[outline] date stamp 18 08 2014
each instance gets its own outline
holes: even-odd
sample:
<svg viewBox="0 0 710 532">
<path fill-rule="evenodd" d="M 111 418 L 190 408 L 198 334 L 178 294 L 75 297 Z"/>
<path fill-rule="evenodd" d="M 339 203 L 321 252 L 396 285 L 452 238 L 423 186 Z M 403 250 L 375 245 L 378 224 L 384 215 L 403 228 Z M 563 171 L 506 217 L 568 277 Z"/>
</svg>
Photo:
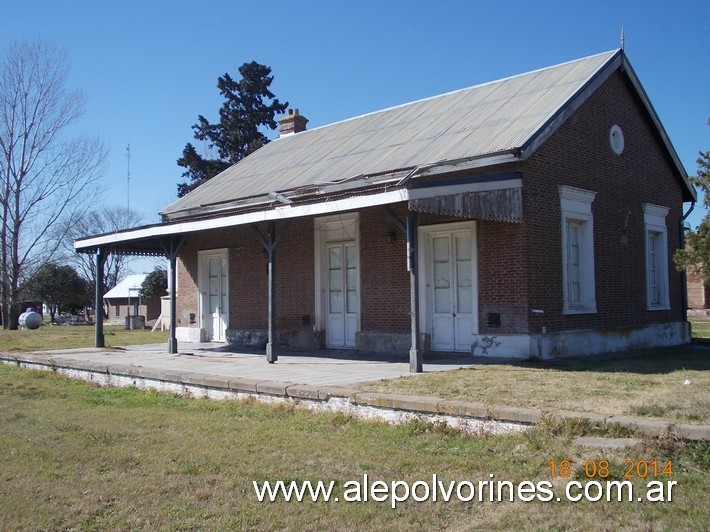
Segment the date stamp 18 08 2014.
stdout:
<svg viewBox="0 0 710 532">
<path fill-rule="evenodd" d="M 664 461 L 654 460 L 625 460 L 622 472 L 616 473 L 611 471 L 611 466 L 608 460 L 602 459 L 598 460 L 590 460 L 576 466 L 570 460 L 548 461 L 551 477 L 572 478 L 599 478 L 603 479 L 619 476 L 626 479 L 642 478 L 640 479 L 673 477 L 673 465 L 671 460 Z"/>
</svg>

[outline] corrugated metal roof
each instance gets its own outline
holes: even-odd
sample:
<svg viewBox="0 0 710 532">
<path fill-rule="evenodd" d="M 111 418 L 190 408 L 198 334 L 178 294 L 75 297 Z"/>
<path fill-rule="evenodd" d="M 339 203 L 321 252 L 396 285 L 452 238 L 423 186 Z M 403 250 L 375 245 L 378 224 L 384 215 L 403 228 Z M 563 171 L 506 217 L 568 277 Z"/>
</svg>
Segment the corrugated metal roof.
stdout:
<svg viewBox="0 0 710 532">
<path fill-rule="evenodd" d="M 522 147 L 528 141 L 617 54 L 617 50 L 422 100 L 361 116 L 274 140 L 168 207 L 161 213 L 171 218 L 179 217 L 181 212 L 207 205 L 291 190 L 321 182 L 335 182 L 361 174 L 368 175 L 384 173 L 436 162 L 461 159 L 508 151 Z"/>
<path fill-rule="evenodd" d="M 104 299 L 121 298 L 137 298 L 142 284 L 148 274 L 134 274 L 126 277 L 104 295 Z"/>
</svg>

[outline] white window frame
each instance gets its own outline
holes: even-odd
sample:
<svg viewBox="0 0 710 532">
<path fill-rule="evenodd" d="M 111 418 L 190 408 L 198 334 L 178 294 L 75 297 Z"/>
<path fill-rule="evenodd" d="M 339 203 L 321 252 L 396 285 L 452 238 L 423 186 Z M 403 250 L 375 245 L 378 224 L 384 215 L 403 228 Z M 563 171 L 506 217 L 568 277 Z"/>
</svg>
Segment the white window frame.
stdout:
<svg viewBox="0 0 710 532">
<path fill-rule="evenodd" d="M 651 311 L 658 310 L 670 310 L 668 259 L 668 239 L 666 221 L 666 217 L 669 211 L 668 207 L 643 203 L 646 276 L 646 290 L 647 310 Z M 652 250 L 652 236 L 656 236 L 657 248 Z M 655 279 L 651 259 L 652 251 L 655 258 Z M 657 289 L 657 298 L 653 297 L 654 285 Z"/>
<path fill-rule="evenodd" d="M 597 193 L 595 192 L 565 185 L 561 185 L 559 189 L 561 209 L 561 220 L 563 271 L 563 314 L 587 314 L 596 313 L 594 253 L 593 220 L 591 206 Z M 572 301 L 569 286 L 570 279 L 569 240 L 568 230 L 570 222 L 578 225 L 579 264 L 578 269 L 580 289 L 580 296 L 579 301 Z"/>
</svg>

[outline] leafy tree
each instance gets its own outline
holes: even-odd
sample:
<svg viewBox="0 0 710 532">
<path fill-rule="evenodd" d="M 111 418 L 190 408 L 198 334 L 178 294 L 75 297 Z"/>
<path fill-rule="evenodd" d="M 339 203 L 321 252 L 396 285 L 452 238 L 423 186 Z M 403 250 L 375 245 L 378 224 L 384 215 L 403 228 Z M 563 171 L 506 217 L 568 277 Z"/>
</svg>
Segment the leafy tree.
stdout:
<svg viewBox="0 0 710 532">
<path fill-rule="evenodd" d="M 81 277 L 71 266 L 65 265 L 61 266 L 53 263 L 46 263 L 37 271 L 23 288 L 23 293 L 31 299 L 37 299 L 42 301 L 49 307 L 51 322 L 55 321 L 57 313 L 63 311 L 76 312 L 91 302 L 91 297 L 87 281 Z"/>
<path fill-rule="evenodd" d="M 56 228 L 71 226 L 66 221 L 80 218 L 95 199 L 95 189 L 102 172 L 106 150 L 98 140 L 69 136 L 71 129 L 83 111 L 83 94 L 65 88 L 68 70 L 64 55 L 53 47 L 38 41 L 16 43 L 0 61 L 0 283 L 3 326 L 7 329 L 16 329 L 20 290 L 29 272 L 34 272 L 53 258 L 62 240 L 57 238 Z"/>
<path fill-rule="evenodd" d="M 695 231 L 691 230 L 686 234 L 686 247 L 675 252 L 674 259 L 678 270 L 691 269 L 699 272 L 705 283 L 710 283 L 710 214 L 707 214 Z M 704 206 L 710 209 L 710 151 L 700 152 L 697 160 L 698 168 L 696 176 L 690 176 L 690 182 L 704 192 Z"/>
<path fill-rule="evenodd" d="M 218 78 L 217 87 L 225 100 L 219 112 L 219 123 L 210 123 L 202 114 L 198 118 L 198 123 L 192 126 L 195 140 L 207 141 L 209 149 L 216 148 L 220 157 L 216 159 L 203 158 L 191 143 L 187 144 L 177 164 L 187 170 L 181 175 L 189 181 L 178 184 L 178 196 L 181 197 L 270 141 L 259 128 L 265 127 L 273 130 L 278 126 L 274 116 L 284 113 L 288 106 L 288 102 L 282 104 L 269 89 L 273 80 L 270 67 L 252 61 L 239 67 L 238 71 L 242 78 L 237 82 L 227 73 Z"/>
<path fill-rule="evenodd" d="M 156 267 L 154 271 L 148 274 L 141 285 L 141 297 L 145 300 L 150 300 L 157 297 L 158 298 L 165 295 L 168 287 L 167 273 L 166 270 L 159 267 Z"/>
</svg>

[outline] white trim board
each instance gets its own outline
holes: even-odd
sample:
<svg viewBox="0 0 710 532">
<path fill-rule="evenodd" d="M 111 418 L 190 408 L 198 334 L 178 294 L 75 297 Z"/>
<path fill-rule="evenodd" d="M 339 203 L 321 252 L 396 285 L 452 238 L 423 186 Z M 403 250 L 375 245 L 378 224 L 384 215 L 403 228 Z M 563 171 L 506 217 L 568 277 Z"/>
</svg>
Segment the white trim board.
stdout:
<svg viewBox="0 0 710 532">
<path fill-rule="evenodd" d="M 420 199 L 439 196 L 444 193 L 450 194 L 522 187 L 522 179 L 505 180 L 444 187 L 433 187 L 417 189 L 402 189 L 352 197 L 312 204 L 291 206 L 287 205 L 264 211 L 199 220 L 146 227 L 123 232 L 86 238 L 74 242 L 74 248 L 78 250 L 149 238 L 174 235 L 262 222 L 303 217 L 327 215 L 370 207 L 404 202 L 414 199 Z"/>
</svg>

